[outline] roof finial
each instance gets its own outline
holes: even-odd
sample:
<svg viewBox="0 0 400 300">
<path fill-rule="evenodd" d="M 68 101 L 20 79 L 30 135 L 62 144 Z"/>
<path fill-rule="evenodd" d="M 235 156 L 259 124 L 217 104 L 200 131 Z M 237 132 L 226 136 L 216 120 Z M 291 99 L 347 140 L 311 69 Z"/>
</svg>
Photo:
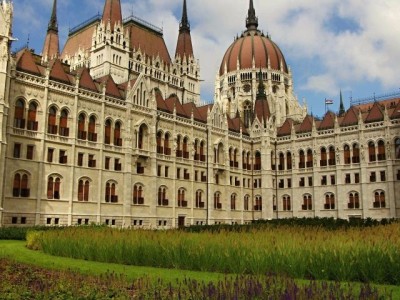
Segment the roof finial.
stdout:
<svg viewBox="0 0 400 300">
<path fill-rule="evenodd" d="M 188 18 L 187 9 L 186 0 L 184 0 L 183 5 L 182 17 L 180 25 L 180 32 L 186 31 L 190 31 L 190 24 Z"/>
<path fill-rule="evenodd" d="M 340 102 L 339 115 L 344 115 L 345 113 L 345 109 L 342 95 L 342 91 L 340 89 Z"/>
<path fill-rule="evenodd" d="M 58 33 L 58 29 L 57 14 L 57 0 L 54 0 L 53 5 L 52 13 L 48 26 L 48 31 L 53 31 Z"/>
<path fill-rule="evenodd" d="M 266 96 L 265 87 L 263 81 L 263 75 L 262 70 L 260 67 L 259 76 L 259 80 L 258 89 L 256 97 L 256 99 L 262 99 L 266 100 L 267 99 Z"/>
<path fill-rule="evenodd" d="M 246 26 L 248 30 L 257 30 L 258 26 L 258 18 L 256 17 L 255 8 L 254 10 L 253 0 L 250 0 L 248 14 L 246 21 Z"/>
</svg>

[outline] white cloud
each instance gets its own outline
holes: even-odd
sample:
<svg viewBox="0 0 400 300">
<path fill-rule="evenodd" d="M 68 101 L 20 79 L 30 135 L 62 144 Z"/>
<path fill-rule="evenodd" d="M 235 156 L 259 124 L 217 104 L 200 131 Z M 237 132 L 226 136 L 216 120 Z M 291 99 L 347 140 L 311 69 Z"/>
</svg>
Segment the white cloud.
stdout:
<svg viewBox="0 0 400 300">
<path fill-rule="evenodd" d="M 400 33 L 400 20 L 397 15 L 400 10 L 400 1 L 396 0 L 308 0 L 284 0 L 276 1 L 254 0 L 256 11 L 259 18 L 260 28 L 271 34 L 273 40 L 280 46 L 292 68 L 297 91 L 332 94 L 338 87 L 360 86 L 362 82 L 375 82 L 380 90 L 398 88 L 398 76 L 397 63 L 400 59 L 400 44 L 398 40 Z M 227 0 L 187 0 L 195 54 L 200 60 L 202 78 L 204 82 L 202 88 L 203 97 L 210 98 L 214 93 L 214 79 L 225 51 L 232 42 L 234 37 L 245 29 L 245 19 L 248 7 L 248 1 Z M 130 15 L 131 11 L 136 15 L 164 29 L 164 37 L 171 55 L 174 56 L 181 10 L 182 0 L 136 0 L 132 1 L 122 0 L 124 16 Z M 37 29 L 47 24 L 49 8 L 43 15 L 41 9 L 53 0 L 21 0 L 23 9 L 15 2 L 18 26 L 26 26 L 19 32 L 39 32 L 37 38 L 42 41 L 44 34 Z M 102 10 L 104 0 L 93 0 L 81 2 L 74 0 L 61 0 L 59 5 L 70 17 L 71 22 L 81 22 Z M 354 24 L 357 30 L 342 27 L 341 20 Z M 28 18 L 36 14 L 39 18 Z M 79 11 L 73 9 L 79 4 Z M 304 79 L 303 73 L 310 76 Z"/>
</svg>

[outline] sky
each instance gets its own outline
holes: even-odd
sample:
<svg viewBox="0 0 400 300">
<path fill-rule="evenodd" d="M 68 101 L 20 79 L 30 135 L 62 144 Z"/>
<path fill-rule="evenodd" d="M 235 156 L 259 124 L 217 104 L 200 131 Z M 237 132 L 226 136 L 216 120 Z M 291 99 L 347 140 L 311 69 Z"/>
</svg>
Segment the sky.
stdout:
<svg viewBox="0 0 400 300">
<path fill-rule="evenodd" d="M 400 54 L 400 0 L 395 0 L 254 0 L 254 4 L 259 21 L 259 29 L 269 34 L 274 42 L 279 45 L 292 71 L 295 95 L 301 103 L 305 100 L 311 113 L 321 117 L 325 112 L 324 99 L 335 100 L 330 110 L 337 111 L 339 107 L 339 95 L 341 89 L 346 108 L 350 107 L 350 100 L 400 92 L 399 70 Z M 195 57 L 200 61 L 202 82 L 201 91 L 201 101 L 208 102 L 213 100 L 215 79 L 225 52 L 233 41 L 234 37 L 245 30 L 245 20 L 249 4 L 249 0 L 187 0 L 189 18 Z M 41 52 L 52 7 L 53 0 L 14 0 L 14 17 L 13 36 L 19 40 L 13 44 L 13 50 L 25 46 L 29 38 L 29 47 L 35 49 L 36 53 Z M 171 56 L 174 57 L 183 0 L 121 0 L 124 18 L 133 14 L 163 29 L 165 40 Z M 68 35 L 69 29 L 102 12 L 105 0 L 58 0 L 58 17 L 61 49 Z"/>
</svg>

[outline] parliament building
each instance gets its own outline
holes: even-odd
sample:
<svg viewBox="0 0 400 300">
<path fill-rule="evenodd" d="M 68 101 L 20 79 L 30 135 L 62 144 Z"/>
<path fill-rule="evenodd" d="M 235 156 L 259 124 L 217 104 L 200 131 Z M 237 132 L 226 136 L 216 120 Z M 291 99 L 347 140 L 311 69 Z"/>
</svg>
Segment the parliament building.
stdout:
<svg viewBox="0 0 400 300">
<path fill-rule="evenodd" d="M 0 226 L 105 224 L 120 227 L 165 229 L 191 225 L 220 224 L 246 224 L 254 220 L 297 217 L 370 218 L 397 218 L 400 214 L 400 99 L 394 97 L 355 104 L 345 110 L 342 100 L 337 114 L 329 111 L 319 120 L 308 113 L 306 105 L 299 103 L 294 93 L 292 73 L 279 46 L 260 30 L 253 1 L 249 1 L 248 11 L 242 11 L 246 26 L 230 45 L 221 60 L 215 82 L 215 91 L 213 104 L 203 105 L 200 96 L 200 65 L 193 48 L 187 4 L 184 0 L 175 53 L 172 57 L 163 38 L 163 30 L 135 16 L 123 18 L 120 0 L 105 0 L 103 14 L 94 17 L 71 29 L 63 49 L 59 44 L 56 0 L 54 2 L 47 31 L 35 38 L 44 38 L 42 53 L 38 54 L 26 47 L 12 53 L 13 4 L 8 0 L 0 0 Z"/>
</svg>

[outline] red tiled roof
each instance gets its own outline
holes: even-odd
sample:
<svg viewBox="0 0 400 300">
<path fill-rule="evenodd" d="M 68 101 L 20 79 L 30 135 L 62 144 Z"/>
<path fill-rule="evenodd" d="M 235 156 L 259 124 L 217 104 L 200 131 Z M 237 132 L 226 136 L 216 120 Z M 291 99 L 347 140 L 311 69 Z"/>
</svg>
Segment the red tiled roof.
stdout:
<svg viewBox="0 0 400 300">
<path fill-rule="evenodd" d="M 194 120 L 202 122 L 204 122 L 204 120 L 198 109 L 195 104 L 191 102 L 192 103 L 187 103 L 183 105 L 184 110 L 191 115 L 190 116 L 190 118 L 193 111 L 193 114 Z"/>
<path fill-rule="evenodd" d="M 42 56 L 48 58 L 49 60 L 54 58 L 58 58 L 59 54 L 59 38 L 57 33 L 52 31 L 49 31 L 46 36 L 42 52 Z"/>
<path fill-rule="evenodd" d="M 112 32 L 114 29 L 115 24 L 118 23 L 122 25 L 122 17 L 120 0 L 106 0 L 103 12 L 102 21 L 103 19 L 104 24 L 107 24 L 109 20 L 110 21 L 111 29 Z"/>
<path fill-rule="evenodd" d="M 89 69 L 85 68 L 78 70 L 78 74 L 80 75 L 79 87 L 82 88 L 97 92 L 99 92 L 98 88 L 95 83 L 90 74 Z"/>
<path fill-rule="evenodd" d="M 368 114 L 368 115 L 364 121 L 365 123 L 369 123 L 378 121 L 382 121 L 384 118 L 384 116 L 381 105 L 377 102 L 375 102 L 372 107 Z"/>
<path fill-rule="evenodd" d="M 58 59 L 54 59 L 50 64 L 51 69 L 50 74 L 50 79 L 52 80 L 59 81 L 64 83 L 71 84 L 69 77 L 65 71 L 63 66 L 60 60 Z"/>
<path fill-rule="evenodd" d="M 165 103 L 165 101 L 160 91 L 158 90 L 156 90 L 155 93 L 157 105 L 157 109 L 162 111 L 172 113 L 172 111 L 170 111 Z"/>
<path fill-rule="evenodd" d="M 267 121 L 270 117 L 271 116 L 269 106 L 268 101 L 264 99 L 257 99 L 255 105 L 255 112 L 257 117 L 261 122 L 263 121 Z"/>
<path fill-rule="evenodd" d="M 107 75 L 103 77 L 96 80 L 101 83 L 105 84 L 106 88 L 106 95 L 117 98 L 122 99 L 124 99 L 123 98 L 120 91 L 114 81 L 111 75 Z"/>
<path fill-rule="evenodd" d="M 32 53 L 27 49 L 23 49 L 25 50 L 21 50 L 21 52 L 17 54 L 17 60 L 16 64 L 17 70 L 19 70 L 27 72 L 36 75 L 42 75 L 36 63 Z"/>
<path fill-rule="evenodd" d="M 335 124 L 335 115 L 333 112 L 329 111 L 325 114 L 325 115 L 323 119 L 318 128 L 320 130 L 330 129 L 334 128 Z"/>
<path fill-rule="evenodd" d="M 283 123 L 283 125 L 279 128 L 278 129 L 278 136 L 286 136 L 291 135 L 292 128 L 293 122 L 293 120 L 289 118 Z"/>
<path fill-rule="evenodd" d="M 393 109 L 391 113 L 389 114 L 391 119 L 396 119 L 400 118 L 400 101 L 398 101 L 397 106 Z"/>
<path fill-rule="evenodd" d="M 247 131 L 240 117 L 237 117 L 232 119 L 227 116 L 228 128 L 231 131 L 235 132 L 240 133 L 240 129 L 242 129 L 242 133 L 245 134 L 247 134 Z"/>
<path fill-rule="evenodd" d="M 297 132 L 300 133 L 311 132 L 313 127 L 313 122 L 314 120 L 312 116 L 308 115 L 304 118 L 304 119 L 300 126 L 298 127 Z"/>
<path fill-rule="evenodd" d="M 177 44 L 175 57 L 176 56 L 177 58 L 178 54 L 182 60 L 185 56 L 188 61 L 189 56 L 194 56 L 192 42 L 190 33 L 185 31 L 180 33 L 179 34 Z"/>
<path fill-rule="evenodd" d="M 77 50 L 81 49 L 85 51 L 90 49 L 92 44 L 92 40 L 94 31 L 96 27 L 99 23 L 99 21 L 97 21 L 70 36 L 68 38 L 62 52 L 61 56 L 63 59 L 68 55 L 74 55 L 79 51 Z"/>
<path fill-rule="evenodd" d="M 182 117 L 190 118 L 191 116 L 191 111 L 190 113 L 186 112 L 184 108 L 176 95 L 171 95 L 167 100 L 166 98 L 165 103 L 168 108 L 169 111 L 173 112 L 175 107 L 176 110 L 176 114 Z"/>
<path fill-rule="evenodd" d="M 206 105 L 198 107 L 197 108 L 199 112 L 202 117 L 203 122 L 207 122 L 208 114 L 208 110 L 212 110 L 214 104 L 210 104 Z"/>
<path fill-rule="evenodd" d="M 355 125 L 358 124 L 358 117 L 359 111 L 355 106 L 351 107 L 350 108 L 345 114 L 340 124 L 342 127 Z"/>
<path fill-rule="evenodd" d="M 135 22 L 129 21 L 125 26 L 125 28 L 129 28 L 130 32 L 130 43 L 131 48 L 136 50 L 141 49 L 142 53 L 144 52 L 148 57 L 155 57 L 159 56 L 165 63 L 169 64 L 171 63 L 171 59 L 164 40 L 162 34 L 158 33 Z"/>
</svg>

